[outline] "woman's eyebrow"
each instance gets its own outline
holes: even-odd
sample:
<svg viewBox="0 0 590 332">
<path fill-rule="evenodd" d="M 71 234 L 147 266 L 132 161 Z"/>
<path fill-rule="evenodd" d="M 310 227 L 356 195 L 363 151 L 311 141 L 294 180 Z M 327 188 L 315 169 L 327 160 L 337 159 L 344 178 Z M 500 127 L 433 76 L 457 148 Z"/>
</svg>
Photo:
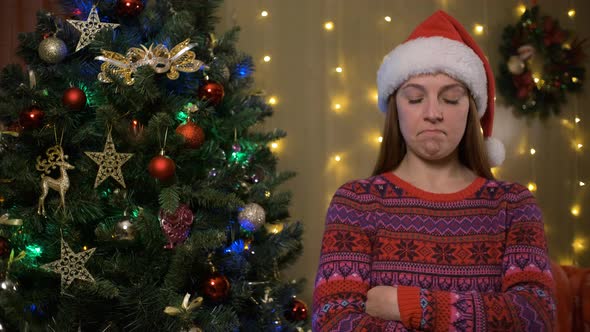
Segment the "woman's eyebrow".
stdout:
<svg viewBox="0 0 590 332">
<path fill-rule="evenodd" d="M 458 83 L 455 83 L 447 85 L 444 86 L 440 89 L 438 94 L 439 96 L 447 91 L 456 88 L 460 88 L 465 94 L 467 91 L 466 89 L 462 84 Z M 401 90 L 404 90 L 408 88 L 414 88 L 419 90 L 422 92 L 426 92 L 426 88 L 422 85 L 413 83 L 409 83 L 401 88 Z"/>
<path fill-rule="evenodd" d="M 467 93 L 467 89 L 461 84 L 457 83 L 453 84 L 447 85 L 444 86 L 440 89 L 438 94 L 439 96 L 449 90 L 456 88 L 460 88 L 463 93 Z"/>
<path fill-rule="evenodd" d="M 421 90 L 423 92 L 427 91 L 426 90 L 424 87 L 424 86 L 417 84 L 413 83 L 409 83 L 401 88 L 401 90 L 404 90 L 408 88 L 415 88 Z"/>
</svg>

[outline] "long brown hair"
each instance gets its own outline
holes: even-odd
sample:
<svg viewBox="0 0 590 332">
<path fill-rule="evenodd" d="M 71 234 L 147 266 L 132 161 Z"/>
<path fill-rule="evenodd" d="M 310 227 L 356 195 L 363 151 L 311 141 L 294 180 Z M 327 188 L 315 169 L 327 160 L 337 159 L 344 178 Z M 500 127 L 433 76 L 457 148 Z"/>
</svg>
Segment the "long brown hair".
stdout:
<svg viewBox="0 0 590 332">
<path fill-rule="evenodd" d="M 476 105 L 472 97 L 470 95 L 468 117 L 465 132 L 458 146 L 459 161 L 465 166 L 474 172 L 479 176 L 489 179 L 494 179 L 489 162 L 487 157 L 482 134 L 480 128 Z M 376 175 L 391 171 L 398 167 L 406 154 L 407 148 L 399 127 L 399 121 L 396 100 L 397 91 L 388 98 L 388 109 L 386 115 L 383 133 L 383 140 L 375 167 L 372 175 Z"/>
</svg>

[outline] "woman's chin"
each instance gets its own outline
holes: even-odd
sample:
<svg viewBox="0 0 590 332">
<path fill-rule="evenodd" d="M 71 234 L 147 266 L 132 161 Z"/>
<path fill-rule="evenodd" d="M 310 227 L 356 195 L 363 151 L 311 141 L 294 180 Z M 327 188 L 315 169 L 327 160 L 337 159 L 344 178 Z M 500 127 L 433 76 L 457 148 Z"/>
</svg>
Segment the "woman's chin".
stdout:
<svg viewBox="0 0 590 332">
<path fill-rule="evenodd" d="M 440 149 L 435 151 L 431 150 L 424 150 L 419 152 L 417 156 L 424 160 L 430 162 L 444 162 L 450 160 L 451 158 L 452 151 L 448 151 Z"/>
</svg>

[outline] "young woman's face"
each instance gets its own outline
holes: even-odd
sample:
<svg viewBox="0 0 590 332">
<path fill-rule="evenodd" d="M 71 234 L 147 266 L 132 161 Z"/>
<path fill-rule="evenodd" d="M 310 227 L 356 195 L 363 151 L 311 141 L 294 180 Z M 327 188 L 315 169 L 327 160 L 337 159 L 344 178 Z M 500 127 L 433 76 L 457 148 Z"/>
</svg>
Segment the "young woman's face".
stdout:
<svg viewBox="0 0 590 332">
<path fill-rule="evenodd" d="M 408 153 L 414 154 L 420 158 L 431 161 L 440 160 L 449 156 L 455 152 L 464 134 L 469 110 L 469 97 L 467 89 L 458 81 L 444 74 L 413 76 L 401 86 L 396 95 L 396 100 L 400 129 L 406 144 Z"/>
</svg>

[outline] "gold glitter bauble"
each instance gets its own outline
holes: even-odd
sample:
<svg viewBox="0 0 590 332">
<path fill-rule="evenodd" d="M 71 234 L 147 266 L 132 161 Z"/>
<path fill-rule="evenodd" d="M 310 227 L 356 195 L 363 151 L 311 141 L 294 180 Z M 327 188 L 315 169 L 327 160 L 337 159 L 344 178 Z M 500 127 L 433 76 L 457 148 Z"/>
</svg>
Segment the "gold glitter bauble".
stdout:
<svg viewBox="0 0 590 332">
<path fill-rule="evenodd" d="M 238 220 L 241 226 L 246 229 L 250 231 L 254 231 L 261 227 L 265 222 L 265 212 L 264 208 L 259 205 L 255 203 L 248 203 L 238 215 Z"/>
<path fill-rule="evenodd" d="M 67 56 L 68 52 L 65 42 L 58 38 L 53 36 L 44 39 L 39 45 L 38 50 L 39 57 L 44 61 L 51 64 L 56 64 L 60 62 Z"/>
</svg>

